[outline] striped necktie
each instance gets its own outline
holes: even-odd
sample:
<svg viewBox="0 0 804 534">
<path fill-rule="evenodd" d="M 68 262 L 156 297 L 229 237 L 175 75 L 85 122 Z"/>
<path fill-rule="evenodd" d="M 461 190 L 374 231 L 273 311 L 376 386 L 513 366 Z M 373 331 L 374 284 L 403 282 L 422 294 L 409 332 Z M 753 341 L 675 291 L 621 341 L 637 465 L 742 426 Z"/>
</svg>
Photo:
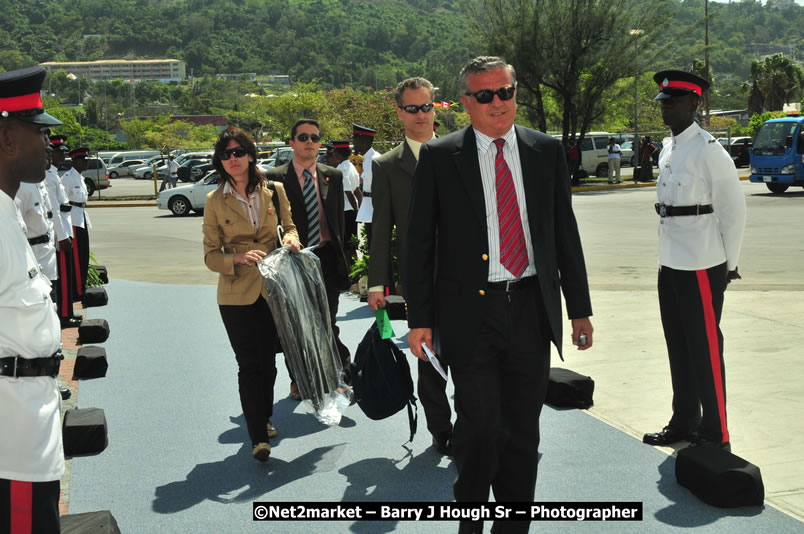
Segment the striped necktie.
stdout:
<svg viewBox="0 0 804 534">
<path fill-rule="evenodd" d="M 307 246 L 315 246 L 319 244 L 320 240 L 319 211 L 318 213 L 318 201 L 315 187 L 312 180 L 312 175 L 308 169 L 304 169 L 303 174 L 304 180 L 303 195 L 308 221 L 308 241 Z"/>
<path fill-rule="evenodd" d="M 495 159 L 497 205 L 499 224 L 500 262 L 515 278 L 519 279 L 527 267 L 528 263 L 528 256 L 512 174 L 504 158 L 503 147 L 505 140 L 500 138 L 493 141 L 497 148 Z"/>
</svg>

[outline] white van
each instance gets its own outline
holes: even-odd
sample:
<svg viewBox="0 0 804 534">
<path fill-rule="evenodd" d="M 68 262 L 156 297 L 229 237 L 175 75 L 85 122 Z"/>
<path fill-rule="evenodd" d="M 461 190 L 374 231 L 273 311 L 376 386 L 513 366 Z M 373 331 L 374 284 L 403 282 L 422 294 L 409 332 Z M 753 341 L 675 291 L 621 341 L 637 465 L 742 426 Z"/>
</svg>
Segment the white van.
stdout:
<svg viewBox="0 0 804 534">
<path fill-rule="evenodd" d="M 142 151 L 131 151 L 119 152 L 110 157 L 107 163 L 107 166 L 112 167 L 120 165 L 123 162 L 129 160 L 147 160 L 155 156 L 159 156 L 161 151 L 155 150 L 144 150 Z"/>
</svg>

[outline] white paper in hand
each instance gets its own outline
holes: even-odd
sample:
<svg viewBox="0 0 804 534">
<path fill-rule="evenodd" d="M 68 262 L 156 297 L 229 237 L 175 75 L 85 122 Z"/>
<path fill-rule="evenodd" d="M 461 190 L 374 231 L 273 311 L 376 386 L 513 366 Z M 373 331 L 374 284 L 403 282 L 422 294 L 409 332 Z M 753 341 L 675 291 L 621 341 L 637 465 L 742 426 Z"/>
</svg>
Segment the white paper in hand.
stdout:
<svg viewBox="0 0 804 534">
<path fill-rule="evenodd" d="M 440 362 L 434 353 L 428 348 L 423 341 L 422 347 L 429 360 L 433 366 L 442 377 L 447 381 L 447 375 Z"/>
</svg>

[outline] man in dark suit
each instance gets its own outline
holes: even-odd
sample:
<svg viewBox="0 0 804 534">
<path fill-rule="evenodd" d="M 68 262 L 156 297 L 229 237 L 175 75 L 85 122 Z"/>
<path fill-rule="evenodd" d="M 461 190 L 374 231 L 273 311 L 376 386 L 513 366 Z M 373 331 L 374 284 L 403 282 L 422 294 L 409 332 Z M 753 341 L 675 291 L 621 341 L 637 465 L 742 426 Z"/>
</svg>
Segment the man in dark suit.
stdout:
<svg viewBox="0 0 804 534">
<path fill-rule="evenodd" d="M 289 163 L 269 170 L 266 174 L 268 179 L 283 183 L 290 203 L 292 215 L 303 247 L 315 247 L 314 251 L 320 260 L 328 302 L 332 328 L 343 366 L 345 380 L 349 382 L 350 352 L 340 340 L 336 320 L 340 292 L 348 287 L 348 274 L 344 246 L 344 196 L 342 175 L 341 171 L 316 162 L 321 144 L 320 131 L 317 121 L 310 119 L 300 119 L 292 127 L 290 145 L 293 150 L 293 159 Z M 291 396 L 295 398 L 293 394 L 295 384 L 291 384 Z"/>
<path fill-rule="evenodd" d="M 572 323 L 572 342 L 582 350 L 592 346 L 591 304 L 581 243 L 573 212 L 564 149 L 559 141 L 528 128 L 514 126 L 516 111 L 516 84 L 514 68 L 498 57 L 479 57 L 468 62 L 461 72 L 462 102 L 471 119 L 472 126 L 423 145 L 415 173 L 410 208 L 406 257 L 409 345 L 416 356 L 425 359 L 422 343 L 432 350 L 433 326 L 437 324 L 441 353 L 449 365 L 455 387 L 454 456 L 458 473 L 453 489 L 457 502 L 487 502 L 491 488 L 497 501 L 533 502 L 538 462 L 539 416 L 545 397 L 550 365 L 550 341 L 562 352 L 561 287 Z M 502 521 L 494 525 L 495 532 L 527 532 L 529 521 Z M 482 522 L 461 521 L 460 532 L 481 532 Z"/>
<path fill-rule="evenodd" d="M 415 167 L 422 144 L 434 137 L 433 128 L 435 113 L 433 103 L 433 86 L 427 79 L 416 77 L 401 81 L 396 90 L 397 114 L 405 129 L 405 141 L 392 150 L 373 159 L 372 164 L 372 189 L 374 206 L 372 222 L 373 234 L 370 249 L 368 305 L 375 311 L 380 307 L 385 307 L 384 286 L 395 287 L 388 268 L 392 257 L 391 241 L 394 225 L 396 229 L 396 248 L 398 252 L 400 281 L 404 290 L 404 252 L 407 235 L 409 202 Z M 452 429 L 450 404 L 445 392 L 446 381 L 439 375 L 430 362 L 419 360 L 417 391 L 425 412 L 427 427 L 433 436 L 433 445 L 441 454 L 452 455 Z"/>
</svg>

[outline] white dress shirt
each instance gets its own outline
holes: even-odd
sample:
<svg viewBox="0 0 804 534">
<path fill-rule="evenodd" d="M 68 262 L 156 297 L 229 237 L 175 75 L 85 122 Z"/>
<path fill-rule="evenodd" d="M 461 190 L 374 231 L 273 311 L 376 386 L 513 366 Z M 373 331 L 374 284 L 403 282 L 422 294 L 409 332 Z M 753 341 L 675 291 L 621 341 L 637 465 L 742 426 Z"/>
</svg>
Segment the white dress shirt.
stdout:
<svg viewBox="0 0 804 534">
<path fill-rule="evenodd" d="M 362 164 L 363 172 L 361 176 L 363 183 L 363 193 L 369 193 L 369 196 L 364 196 L 360 208 L 356 217 L 357 222 L 370 223 L 373 216 L 373 204 L 370 196 L 372 180 L 372 163 L 373 158 L 381 154 L 372 147 L 364 154 L 364 159 Z"/>
<path fill-rule="evenodd" d="M 344 211 L 353 211 L 353 208 L 346 193 L 354 193 L 355 189 L 358 189 L 360 184 L 359 180 L 360 178 L 356 168 L 348 159 L 344 159 L 336 168 L 342 172 L 343 178 L 344 202 Z"/>
<path fill-rule="evenodd" d="M 55 166 L 51 166 L 46 172 L 44 181 L 47 189 L 53 211 L 53 218 L 52 220 L 57 241 L 61 241 L 65 239 L 73 237 L 71 211 L 61 211 L 60 206 L 65 204 L 69 204 L 69 200 L 60 180 Z"/>
<path fill-rule="evenodd" d="M 496 177 L 495 162 L 497 151 L 494 139 L 474 129 L 485 201 L 489 249 L 489 282 L 514 280 L 514 276 L 500 263 L 499 219 L 497 208 Z M 527 248 L 528 260 L 528 266 L 521 277 L 523 278 L 536 275 L 532 242 L 529 229 L 529 222 L 525 196 L 523 178 L 515 130 L 513 126 L 504 136 L 503 156 L 512 174 L 519 211 Z"/>
<path fill-rule="evenodd" d="M 714 213 L 707 214 L 661 218 L 659 222 L 659 264 L 679 270 L 697 270 L 706 269 L 726 262 L 728 270 L 733 270 L 738 265 L 745 225 L 746 205 L 737 172 L 731 157 L 712 135 L 694 123 L 678 135 L 664 139 L 659 159 L 660 174 L 657 183 L 658 202 L 671 206 L 713 205 Z"/>
<path fill-rule="evenodd" d="M 17 220 L 15 203 L 6 193 L 0 190 L 0 257 L 3 263 L 3 274 L 0 278 L 0 357 L 19 356 L 26 358 L 49 357 L 60 347 L 61 333 L 59 321 L 49 295 L 51 286 L 47 278 L 42 274 Z M 0 375 L 0 427 L 4 428 L 0 442 L 0 478 L 12 480 L 38 482 L 58 480 L 64 474 L 64 462 L 60 411 L 61 399 L 56 380 L 50 376 L 16 378 Z"/>
</svg>

